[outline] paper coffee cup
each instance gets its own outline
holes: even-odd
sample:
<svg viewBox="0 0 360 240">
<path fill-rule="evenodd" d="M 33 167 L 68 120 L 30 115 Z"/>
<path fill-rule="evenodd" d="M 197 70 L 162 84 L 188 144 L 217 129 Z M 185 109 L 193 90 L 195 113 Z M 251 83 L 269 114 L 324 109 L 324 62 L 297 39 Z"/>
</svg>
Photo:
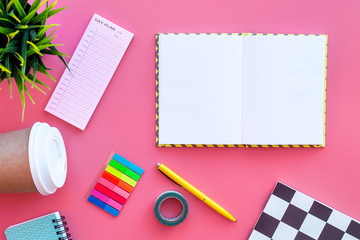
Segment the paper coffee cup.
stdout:
<svg viewBox="0 0 360 240">
<path fill-rule="evenodd" d="M 38 122 L 33 125 L 31 129 L 23 129 L 16 131 L 0 134 L 0 192 L 38 192 L 43 195 L 48 195 L 54 193 L 58 188 L 62 187 L 65 181 L 67 172 L 67 160 L 65 146 L 60 132 L 54 127 L 50 127 L 48 124 Z"/>
</svg>

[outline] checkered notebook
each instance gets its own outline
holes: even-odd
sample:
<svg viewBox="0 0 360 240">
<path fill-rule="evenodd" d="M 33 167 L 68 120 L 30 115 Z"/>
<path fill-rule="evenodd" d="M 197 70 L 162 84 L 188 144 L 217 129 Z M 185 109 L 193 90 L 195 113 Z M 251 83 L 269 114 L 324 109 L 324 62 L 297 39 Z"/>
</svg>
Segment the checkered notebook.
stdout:
<svg viewBox="0 0 360 240">
<path fill-rule="evenodd" d="M 360 240 L 360 223 L 348 216 L 323 204 L 308 196 L 283 184 L 278 182 L 256 224 L 248 240 L 338 240 Z"/>
</svg>

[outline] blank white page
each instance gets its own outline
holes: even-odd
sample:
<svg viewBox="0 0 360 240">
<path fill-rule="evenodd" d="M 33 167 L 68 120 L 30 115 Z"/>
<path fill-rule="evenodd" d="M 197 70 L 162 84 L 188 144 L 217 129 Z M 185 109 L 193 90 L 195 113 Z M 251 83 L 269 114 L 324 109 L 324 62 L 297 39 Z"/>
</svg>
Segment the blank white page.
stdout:
<svg viewBox="0 0 360 240">
<path fill-rule="evenodd" d="M 68 65 L 71 71 L 71 74 L 66 68 L 45 109 L 46 111 L 83 130 L 85 129 L 103 94 L 110 81 L 132 38 L 133 34 L 115 24 L 96 14 L 94 14 L 73 55 Z"/>
<path fill-rule="evenodd" d="M 159 144 L 241 144 L 241 98 L 242 56 L 242 37 L 238 35 L 170 35 L 160 34 L 159 39 Z"/>
<path fill-rule="evenodd" d="M 243 81 L 242 130 L 242 143 L 247 144 L 324 144 L 324 104 L 326 44 L 327 36 L 271 36 L 255 35 L 253 36 L 244 36 L 243 41 L 244 50 Z"/>
</svg>

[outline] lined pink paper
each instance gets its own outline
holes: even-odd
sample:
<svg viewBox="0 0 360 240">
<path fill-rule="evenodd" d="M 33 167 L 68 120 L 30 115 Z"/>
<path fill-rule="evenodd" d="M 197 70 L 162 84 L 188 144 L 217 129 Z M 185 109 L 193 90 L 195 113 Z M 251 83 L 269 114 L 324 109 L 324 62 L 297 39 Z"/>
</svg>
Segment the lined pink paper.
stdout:
<svg viewBox="0 0 360 240">
<path fill-rule="evenodd" d="M 133 36 L 133 34 L 96 14 L 94 14 L 71 59 L 68 65 L 71 71 L 71 74 L 67 68 L 61 78 L 45 109 L 48 112 L 58 117 L 80 129 L 84 130 L 88 123 L 105 90 L 111 79 L 127 48 Z"/>
</svg>

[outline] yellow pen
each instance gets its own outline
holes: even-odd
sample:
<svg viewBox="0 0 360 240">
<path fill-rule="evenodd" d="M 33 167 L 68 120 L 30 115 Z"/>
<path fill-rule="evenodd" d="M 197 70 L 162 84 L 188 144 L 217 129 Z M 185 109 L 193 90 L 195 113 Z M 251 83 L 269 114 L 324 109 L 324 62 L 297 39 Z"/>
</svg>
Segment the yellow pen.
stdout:
<svg viewBox="0 0 360 240">
<path fill-rule="evenodd" d="M 232 221 L 237 222 L 235 218 L 232 216 L 224 209 L 215 202 L 209 198 L 193 186 L 182 178 L 167 167 L 163 164 L 157 163 L 158 169 L 158 170 L 171 180 L 173 181 L 188 191 L 206 204 L 220 214 L 228 219 Z"/>
</svg>

